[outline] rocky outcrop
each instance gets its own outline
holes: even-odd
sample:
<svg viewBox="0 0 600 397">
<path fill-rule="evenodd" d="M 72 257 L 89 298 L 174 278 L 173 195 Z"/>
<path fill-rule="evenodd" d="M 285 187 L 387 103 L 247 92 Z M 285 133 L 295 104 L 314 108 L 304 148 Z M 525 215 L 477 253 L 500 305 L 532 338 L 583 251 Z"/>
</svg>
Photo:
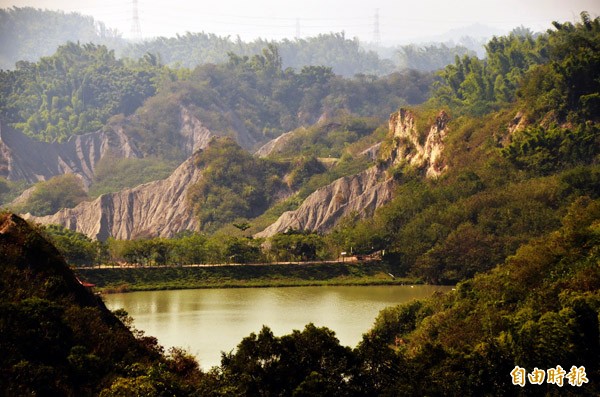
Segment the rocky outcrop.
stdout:
<svg viewBox="0 0 600 397">
<path fill-rule="evenodd" d="M 278 137 L 271 140 L 259 148 L 254 154 L 256 156 L 262 158 L 266 157 L 281 150 L 281 148 L 285 146 L 288 141 L 294 136 L 295 131 L 290 131 L 283 134 Z"/>
<path fill-rule="evenodd" d="M 63 143 L 51 143 L 36 141 L 17 131 L 1 128 L 0 133 L 0 175 L 11 180 L 23 180 L 32 183 L 49 179 L 54 176 L 69 173 L 79 175 L 87 186 L 93 178 L 95 167 L 99 160 L 109 153 L 113 156 L 118 158 L 143 157 L 131 138 L 124 134 L 122 128 L 118 128 L 81 135 L 73 136 L 67 141 Z"/>
<path fill-rule="evenodd" d="M 448 130 L 447 125 L 450 119 L 446 112 L 440 112 L 431 126 L 424 132 L 417 131 L 415 116 L 412 112 L 401 108 L 400 111 L 391 115 L 388 128 L 393 136 L 393 144 L 386 158 L 381 159 L 380 164 L 356 175 L 341 178 L 309 195 L 297 210 L 283 213 L 277 221 L 255 236 L 260 237 L 268 237 L 278 233 L 293 229 L 323 232 L 330 229 L 345 216 L 355 213 L 363 217 L 369 216 L 379 207 L 391 200 L 395 182 L 386 170 L 392 167 L 407 165 L 423 169 L 427 177 L 438 177 L 446 168 L 441 156 L 444 147 L 443 140 Z"/>
<path fill-rule="evenodd" d="M 297 210 L 285 212 L 277 221 L 255 236 L 260 237 L 268 237 L 278 233 L 293 229 L 323 232 L 330 229 L 342 218 L 356 212 L 363 216 L 372 215 L 375 209 L 389 201 L 392 197 L 394 183 L 392 179 L 386 176 L 386 173 L 376 167 L 372 167 L 367 170 L 355 175 L 341 178 L 326 186 L 317 190 L 308 197 Z"/>
<path fill-rule="evenodd" d="M 214 135 L 207 127 L 186 108 L 182 106 L 181 111 L 181 127 L 179 131 L 179 136 L 180 138 L 178 144 L 179 148 L 187 158 L 200 149 L 206 148 L 210 140 Z"/>
<path fill-rule="evenodd" d="M 368 157 L 371 161 L 375 161 L 378 159 L 379 153 L 382 143 L 380 142 L 370 147 L 359 153 L 359 155 Z"/>
<path fill-rule="evenodd" d="M 109 128 L 88 134 L 72 136 L 68 141 L 61 143 L 50 143 L 36 141 L 17 131 L 0 127 L 0 175 L 11 180 L 23 180 L 32 183 L 49 179 L 54 176 L 70 173 L 80 176 L 86 187 L 90 184 L 93 178 L 96 166 L 101 159 L 109 155 L 113 158 L 140 158 L 145 155 L 138 149 L 139 143 L 134 138 L 126 134 L 122 124 L 115 124 Z M 189 157 L 197 150 L 205 147 L 213 135 L 188 109 L 181 107 L 180 129 L 176 135 L 177 145 L 185 158 Z"/>
<path fill-rule="evenodd" d="M 388 126 L 394 137 L 391 158 L 393 165 L 406 164 L 419 168 L 424 168 L 427 177 L 438 177 L 446 168 L 441 156 L 444 148 L 443 140 L 448 131 L 447 125 L 450 120 L 450 118 L 446 112 L 441 111 L 426 131 L 418 131 L 416 124 L 416 119 L 414 113 L 406 109 L 402 109 L 391 115 Z"/>
<path fill-rule="evenodd" d="M 53 215 L 42 217 L 24 216 L 28 219 L 41 224 L 56 224 L 85 234 L 93 239 L 104 240 L 110 237 L 121 239 L 128 239 L 145 236 L 151 236 L 170 237 L 179 232 L 186 230 L 199 230 L 199 225 L 186 201 L 188 187 L 197 182 L 201 177 L 201 171 L 194 163 L 194 157 L 191 157 L 176 169 L 173 174 L 166 179 L 152 182 L 130 189 L 103 195 L 91 202 L 84 202 L 71 209 L 64 209 Z"/>
</svg>

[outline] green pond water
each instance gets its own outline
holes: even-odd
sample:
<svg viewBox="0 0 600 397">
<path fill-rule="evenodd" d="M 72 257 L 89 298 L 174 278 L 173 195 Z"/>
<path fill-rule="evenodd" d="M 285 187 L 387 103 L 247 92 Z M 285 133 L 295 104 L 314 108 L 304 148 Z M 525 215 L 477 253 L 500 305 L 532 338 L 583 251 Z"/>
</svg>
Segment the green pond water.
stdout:
<svg viewBox="0 0 600 397">
<path fill-rule="evenodd" d="M 287 334 L 295 329 L 302 330 L 307 323 L 328 327 L 335 332 L 342 345 L 355 347 L 361 339 L 363 334 L 370 329 L 378 313 L 383 308 L 430 296 L 436 291 L 447 291 L 453 287 L 417 285 L 413 286 L 338 286 L 316 287 L 261 288 L 148 291 L 105 295 L 103 299 L 110 310 L 125 309 L 134 320 L 134 326 L 148 335 L 158 338 L 159 343 L 167 349 L 172 346 L 183 347 L 197 357 L 204 370 L 220 363 L 221 351 L 232 351 L 243 338 L 253 332 L 259 332 L 263 325 L 269 326 L 276 336 Z"/>
</svg>

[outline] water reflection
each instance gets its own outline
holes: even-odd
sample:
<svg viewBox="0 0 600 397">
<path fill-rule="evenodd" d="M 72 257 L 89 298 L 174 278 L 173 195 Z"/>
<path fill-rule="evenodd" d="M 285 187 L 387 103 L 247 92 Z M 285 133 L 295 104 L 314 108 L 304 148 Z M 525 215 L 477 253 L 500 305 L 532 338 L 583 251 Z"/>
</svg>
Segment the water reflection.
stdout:
<svg viewBox="0 0 600 397">
<path fill-rule="evenodd" d="M 311 322 L 318 326 L 325 326 L 333 330 L 342 344 L 354 347 L 360 340 L 363 334 L 371 327 L 376 316 L 382 308 L 429 296 L 435 291 L 446 291 L 451 287 L 426 286 L 369 286 L 365 287 L 307 287 L 239 289 L 211 289 L 139 292 L 108 295 L 103 298 L 111 311 L 123 307 L 133 318 L 135 328 L 145 331 L 147 335 L 155 336 L 164 347 L 179 346 L 187 349 L 199 359 L 201 366 L 205 369 L 219 364 L 221 351 L 230 351 L 235 348 L 242 338 L 260 330 L 263 325 L 268 325 L 277 336 L 290 333 L 293 329 L 303 329 L 306 324 Z"/>
</svg>

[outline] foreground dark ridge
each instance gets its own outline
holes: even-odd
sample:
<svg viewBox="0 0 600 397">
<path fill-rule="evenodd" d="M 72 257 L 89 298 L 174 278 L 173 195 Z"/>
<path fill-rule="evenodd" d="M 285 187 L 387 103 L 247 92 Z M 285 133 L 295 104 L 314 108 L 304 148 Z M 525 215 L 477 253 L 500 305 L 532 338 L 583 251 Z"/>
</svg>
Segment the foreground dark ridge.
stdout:
<svg viewBox="0 0 600 397">
<path fill-rule="evenodd" d="M 131 395 L 123 387 L 142 373 L 162 367 L 161 373 L 155 381 L 170 391 L 169 395 L 182 395 L 173 390 L 181 389 L 182 378 L 169 368 L 170 362 L 163 355 L 154 338 L 143 337 L 143 333 L 136 335 L 106 308 L 102 300 L 81 284 L 52 245 L 45 240 L 38 231 L 16 215 L 1 213 L 0 218 L 0 356 L 0 394 L 8 396 L 36 395 L 49 396 Z M 199 373 L 195 362 L 187 376 L 197 377 Z"/>
</svg>

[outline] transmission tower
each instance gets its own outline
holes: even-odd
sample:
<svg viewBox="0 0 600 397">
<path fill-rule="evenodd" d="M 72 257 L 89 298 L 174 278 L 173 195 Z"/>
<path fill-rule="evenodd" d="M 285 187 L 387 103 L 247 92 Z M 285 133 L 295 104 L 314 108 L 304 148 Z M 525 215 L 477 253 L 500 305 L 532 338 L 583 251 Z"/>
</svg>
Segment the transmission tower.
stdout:
<svg viewBox="0 0 600 397">
<path fill-rule="evenodd" d="M 131 35 L 132 39 L 137 41 L 142 39 L 142 35 L 141 30 L 138 9 L 138 0 L 132 0 L 132 18 Z"/>
<path fill-rule="evenodd" d="M 375 45 L 379 45 L 381 40 L 380 34 L 379 23 L 379 9 L 376 9 L 374 18 L 373 35 L 373 42 Z"/>
</svg>

